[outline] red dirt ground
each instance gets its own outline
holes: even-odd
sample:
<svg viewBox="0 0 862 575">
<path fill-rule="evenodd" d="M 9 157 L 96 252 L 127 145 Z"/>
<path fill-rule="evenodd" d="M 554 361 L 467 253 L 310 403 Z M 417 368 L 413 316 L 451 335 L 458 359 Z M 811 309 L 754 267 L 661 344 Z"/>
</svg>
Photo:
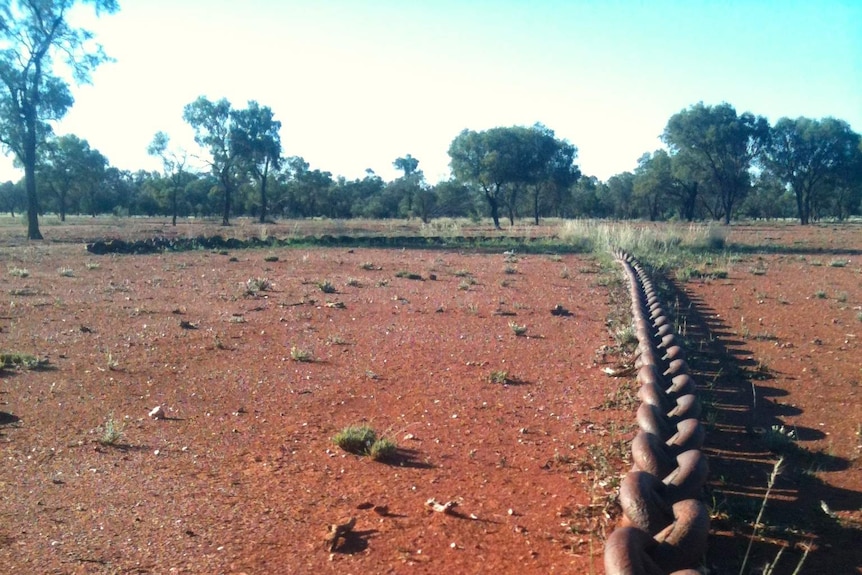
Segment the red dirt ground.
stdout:
<svg viewBox="0 0 862 575">
<path fill-rule="evenodd" d="M 0 350 L 30 353 L 50 360 L 45 369 L 0 372 L 0 411 L 11 414 L 0 421 L 0 563 L 13 573 L 481 573 L 601 573 L 602 536 L 613 524 L 612 489 L 628 465 L 620 456 L 634 431 L 633 405 L 608 400 L 623 382 L 601 372 L 616 361 L 607 318 L 628 308 L 617 283 L 621 274 L 603 272 L 591 255 L 516 255 L 336 248 L 238 250 L 226 254 L 204 251 L 137 256 L 93 256 L 81 244 L 96 237 L 151 237 L 158 234 L 210 235 L 224 230 L 157 225 L 130 228 L 58 226 L 42 230 L 52 241 L 28 243 L 5 232 L 0 241 Z M 793 227 L 733 228 L 728 239 L 742 255 L 714 261 L 728 277 L 677 282 L 673 300 L 710 416 L 708 436 L 714 532 L 707 561 L 714 573 L 735 573 L 751 534 L 738 520 L 753 521 L 775 456 L 765 448 L 766 431 L 781 424 L 799 435 L 771 495 L 754 555 L 758 569 L 782 545 L 815 541 L 803 572 L 862 573 L 858 542 L 862 488 L 859 386 L 862 295 L 862 234 L 858 228 Z M 365 423 L 399 443 L 399 457 L 388 464 L 345 453 L 331 442 L 340 428 Z M 355 516 L 354 533 L 331 552 L 324 543 L 327 525 Z M 123 436 L 115 446 L 98 443 L 109 417 L 122 424 Z M 458 502 L 452 514 L 433 513 L 424 507 L 427 499 Z M 268 278 L 273 288 L 250 296 L 245 292 L 249 278 Z M 791 571 L 801 552 L 790 548 L 776 573 Z M 270 234 L 303 233 L 297 223 L 267 227 Z M 291 359 L 291 348 L 312 353 L 310 363 Z M 489 382 L 496 371 L 509 373 L 510 385 Z M 147 417 L 157 404 L 167 409 L 167 420 Z M 775 248 L 767 256 L 748 252 L 765 243 Z M 515 336 L 509 322 L 528 326 L 525 336 Z M 322 293 L 321 281 L 330 281 L 336 293 Z M 9 273 L 13 268 L 29 270 L 27 278 Z M 572 315 L 550 314 L 560 304 Z"/>
</svg>

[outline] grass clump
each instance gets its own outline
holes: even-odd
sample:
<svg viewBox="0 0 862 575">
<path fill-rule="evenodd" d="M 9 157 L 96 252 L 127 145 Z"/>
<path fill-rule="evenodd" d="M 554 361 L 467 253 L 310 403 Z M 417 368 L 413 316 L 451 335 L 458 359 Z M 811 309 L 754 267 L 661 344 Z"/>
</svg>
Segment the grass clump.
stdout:
<svg viewBox="0 0 862 575">
<path fill-rule="evenodd" d="M 123 434 L 123 424 L 114 419 L 113 415 L 109 415 L 103 426 L 102 433 L 98 441 L 101 445 L 110 446 L 117 445 L 122 438 Z"/>
<path fill-rule="evenodd" d="M 308 350 L 292 346 L 290 350 L 290 356 L 293 361 L 302 362 L 312 362 L 314 361 L 312 352 Z"/>
<path fill-rule="evenodd" d="M 37 368 L 48 362 L 29 354 L 14 352 L 5 352 L 0 354 L 0 369 L 7 368 L 19 368 L 32 369 Z"/>
<path fill-rule="evenodd" d="M 317 283 L 317 287 L 319 288 L 321 292 L 329 294 L 336 293 L 337 289 L 336 289 L 335 285 L 328 280 L 324 280 Z"/>
<path fill-rule="evenodd" d="M 373 428 L 363 425 L 361 426 L 348 426 L 337 433 L 333 438 L 333 442 L 344 451 L 361 456 L 368 456 L 377 461 L 383 461 L 394 458 L 398 449 L 396 443 L 387 438 L 378 438 L 377 434 Z"/>
<path fill-rule="evenodd" d="M 246 293 L 250 295 L 255 295 L 261 292 L 271 290 L 272 286 L 271 281 L 264 277 L 257 277 L 255 278 L 249 278 L 246 282 Z"/>
<path fill-rule="evenodd" d="M 509 381 L 509 375 L 508 371 L 504 370 L 494 370 L 489 374 L 488 379 L 490 383 L 499 384 L 507 384 Z"/>
<path fill-rule="evenodd" d="M 8 270 L 9 275 L 16 277 L 25 278 L 30 275 L 30 271 L 24 268 L 13 267 Z"/>
<path fill-rule="evenodd" d="M 397 447 L 396 443 L 389 439 L 385 438 L 380 438 L 375 441 L 372 444 L 368 454 L 374 461 L 382 461 L 391 460 L 397 454 Z"/>
<path fill-rule="evenodd" d="M 527 326 L 519 324 L 511 320 L 508 324 L 511 330 L 515 336 L 524 336 L 527 331 Z"/>
</svg>

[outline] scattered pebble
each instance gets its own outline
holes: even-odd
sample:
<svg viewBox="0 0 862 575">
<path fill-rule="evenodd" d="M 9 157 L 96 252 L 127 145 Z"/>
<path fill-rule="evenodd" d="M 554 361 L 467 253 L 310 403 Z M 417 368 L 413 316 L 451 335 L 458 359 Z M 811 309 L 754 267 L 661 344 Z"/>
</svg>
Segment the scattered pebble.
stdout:
<svg viewBox="0 0 862 575">
<path fill-rule="evenodd" d="M 159 405 L 152 409 L 149 413 L 149 417 L 156 419 L 164 419 L 166 416 L 165 410 Z"/>
</svg>

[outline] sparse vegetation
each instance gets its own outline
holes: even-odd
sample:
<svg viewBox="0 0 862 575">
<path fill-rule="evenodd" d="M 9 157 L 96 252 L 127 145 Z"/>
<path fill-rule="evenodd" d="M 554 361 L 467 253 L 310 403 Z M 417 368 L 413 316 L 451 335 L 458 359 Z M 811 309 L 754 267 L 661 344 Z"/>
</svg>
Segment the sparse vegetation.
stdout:
<svg viewBox="0 0 862 575">
<path fill-rule="evenodd" d="M 496 384 L 505 384 L 509 382 L 509 372 L 505 370 L 492 370 L 488 377 L 489 382 Z"/>
<path fill-rule="evenodd" d="M 104 446 L 116 446 L 122 438 L 124 425 L 114 419 L 113 415 L 109 415 L 102 427 L 102 432 L 98 442 Z"/>
<path fill-rule="evenodd" d="M 337 433 L 333 438 L 333 442 L 343 450 L 353 454 L 370 457 L 376 461 L 384 461 L 392 459 L 397 454 L 397 444 L 389 438 L 378 436 L 374 429 L 368 426 L 362 425 L 360 426 L 348 426 Z"/>
<path fill-rule="evenodd" d="M 14 352 L 5 352 L 0 354 L 0 369 L 7 368 L 17 368 L 34 369 L 46 364 L 47 360 L 42 360 L 30 354 Z"/>
<path fill-rule="evenodd" d="M 8 271 L 9 275 L 14 277 L 25 278 L 30 275 L 30 271 L 24 268 L 12 267 Z"/>
<path fill-rule="evenodd" d="M 308 350 L 300 348 L 296 346 L 292 346 L 290 350 L 290 357 L 293 361 L 302 362 L 312 362 L 314 361 L 312 352 Z"/>
<path fill-rule="evenodd" d="M 368 455 L 375 461 L 385 461 L 390 460 L 397 454 L 397 445 L 391 440 L 387 438 L 378 438 L 371 445 Z"/>
<path fill-rule="evenodd" d="M 322 292 L 328 294 L 336 293 L 337 290 L 334 284 L 328 280 L 324 280 L 317 283 L 317 288 Z"/>
<path fill-rule="evenodd" d="M 509 327 L 515 336 L 524 336 L 527 331 L 527 326 L 518 323 L 513 321 L 508 322 Z"/>
<path fill-rule="evenodd" d="M 272 289 L 272 285 L 269 279 L 264 277 L 257 277 L 253 278 L 249 278 L 246 282 L 246 293 L 249 295 L 256 295 L 260 292 L 268 291 Z"/>
</svg>

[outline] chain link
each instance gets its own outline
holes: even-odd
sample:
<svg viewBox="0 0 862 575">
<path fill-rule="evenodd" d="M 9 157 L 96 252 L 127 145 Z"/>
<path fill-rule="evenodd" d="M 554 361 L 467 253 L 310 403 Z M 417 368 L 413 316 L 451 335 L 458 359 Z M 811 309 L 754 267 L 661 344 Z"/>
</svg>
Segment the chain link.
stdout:
<svg viewBox="0 0 862 575">
<path fill-rule="evenodd" d="M 604 553 L 606 575 L 695 575 L 706 549 L 709 527 L 709 515 L 701 499 L 708 472 L 708 464 L 701 450 L 705 434 L 699 419 L 701 408 L 680 340 L 663 308 L 648 273 L 636 259 L 618 249 L 614 254 L 628 279 L 634 328 L 638 339 L 635 362 L 640 403 L 636 416 L 639 429 L 631 444 L 633 467 L 622 482 L 619 495 L 623 516 L 619 526 L 606 541 Z"/>
</svg>

